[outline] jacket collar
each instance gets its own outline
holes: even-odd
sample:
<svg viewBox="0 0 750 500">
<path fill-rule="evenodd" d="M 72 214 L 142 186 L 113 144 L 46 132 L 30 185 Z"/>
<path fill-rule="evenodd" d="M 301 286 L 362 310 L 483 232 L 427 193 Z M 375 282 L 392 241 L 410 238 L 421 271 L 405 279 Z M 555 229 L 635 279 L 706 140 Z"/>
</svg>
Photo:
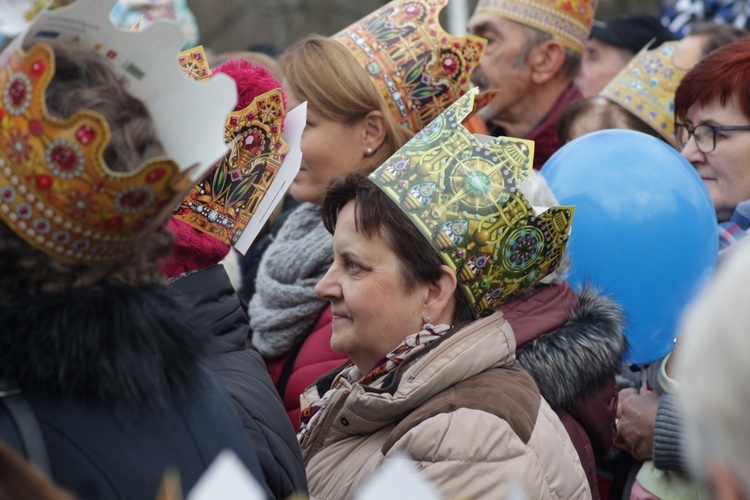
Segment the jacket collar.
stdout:
<svg viewBox="0 0 750 500">
<path fill-rule="evenodd" d="M 0 377 L 15 379 L 22 390 L 58 399 L 70 399 L 101 407 L 127 411 L 136 411 L 169 405 L 177 395 L 193 388 L 206 340 L 205 330 L 192 321 L 188 310 L 168 294 L 167 288 L 156 286 L 150 288 L 110 287 L 47 294 L 18 298 L 12 306 L 0 309 L 0 324 L 4 326 L 0 339 Z"/>
</svg>

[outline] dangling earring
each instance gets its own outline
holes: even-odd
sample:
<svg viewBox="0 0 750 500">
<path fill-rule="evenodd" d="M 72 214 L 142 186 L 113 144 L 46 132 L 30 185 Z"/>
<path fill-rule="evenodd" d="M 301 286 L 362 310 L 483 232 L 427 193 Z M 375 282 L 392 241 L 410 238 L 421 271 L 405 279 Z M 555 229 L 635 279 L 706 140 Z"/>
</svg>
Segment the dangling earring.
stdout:
<svg viewBox="0 0 750 500">
<path fill-rule="evenodd" d="M 423 330 L 427 330 L 431 331 L 434 327 L 435 326 L 431 323 L 431 319 L 428 313 L 426 322 L 423 325 Z"/>
<path fill-rule="evenodd" d="M 366 157 L 368 157 L 372 156 L 374 152 L 373 148 L 369 147 L 367 149 L 366 147 L 365 153 L 364 153 Z"/>
</svg>

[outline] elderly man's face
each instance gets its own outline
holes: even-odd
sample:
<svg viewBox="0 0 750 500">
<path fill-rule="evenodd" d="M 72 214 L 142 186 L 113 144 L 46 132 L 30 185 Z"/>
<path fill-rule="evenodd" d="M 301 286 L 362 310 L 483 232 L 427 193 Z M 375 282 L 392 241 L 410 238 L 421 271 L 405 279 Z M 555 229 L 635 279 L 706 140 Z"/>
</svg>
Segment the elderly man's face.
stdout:
<svg viewBox="0 0 750 500">
<path fill-rule="evenodd" d="M 481 90 L 498 89 L 502 91 L 492 103 L 496 115 L 501 117 L 512 104 L 516 103 L 526 94 L 531 83 L 531 72 L 522 54 L 526 40 L 526 35 L 522 26 L 518 23 L 496 16 L 487 14 L 476 14 L 469 20 L 469 29 L 472 34 L 480 36 L 487 40 L 487 46 L 477 69 L 472 76 L 473 81 Z"/>
</svg>

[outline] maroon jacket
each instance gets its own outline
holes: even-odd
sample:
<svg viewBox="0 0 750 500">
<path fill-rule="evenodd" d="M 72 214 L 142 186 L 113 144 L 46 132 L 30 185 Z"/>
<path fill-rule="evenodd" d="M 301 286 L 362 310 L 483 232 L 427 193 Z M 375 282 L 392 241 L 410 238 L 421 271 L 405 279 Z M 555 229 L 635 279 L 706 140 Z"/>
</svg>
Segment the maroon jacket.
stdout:
<svg viewBox="0 0 750 500">
<path fill-rule="evenodd" d="M 546 162 L 561 146 L 556 134 L 556 127 L 559 116 L 567 105 L 583 97 L 579 89 L 575 84 L 571 84 L 561 95 L 547 114 L 524 139 L 535 141 L 533 169 L 540 170 Z M 507 135 L 501 127 L 494 127 L 490 129 L 490 135 L 496 136 Z"/>
<path fill-rule="evenodd" d="M 598 498 L 595 459 L 604 457 L 612 449 L 616 432 L 615 421 L 618 391 L 614 376 L 619 372 L 622 355 L 626 347 L 621 309 L 618 305 L 589 287 L 576 294 L 568 284 L 546 285 L 499 307 L 513 328 L 517 344 L 517 362 L 530 373 L 537 383 L 541 393 L 559 415 L 575 446 L 588 477 L 594 498 Z"/>
<path fill-rule="evenodd" d="M 309 335 L 289 353 L 276 358 L 266 360 L 266 364 L 273 381 L 279 391 L 285 408 L 295 430 L 299 432 L 300 422 L 300 395 L 321 376 L 344 364 L 348 360 L 348 356 L 336 352 L 331 349 L 330 344 L 332 333 L 332 315 L 331 306 L 327 305 L 323 312 Z"/>
</svg>

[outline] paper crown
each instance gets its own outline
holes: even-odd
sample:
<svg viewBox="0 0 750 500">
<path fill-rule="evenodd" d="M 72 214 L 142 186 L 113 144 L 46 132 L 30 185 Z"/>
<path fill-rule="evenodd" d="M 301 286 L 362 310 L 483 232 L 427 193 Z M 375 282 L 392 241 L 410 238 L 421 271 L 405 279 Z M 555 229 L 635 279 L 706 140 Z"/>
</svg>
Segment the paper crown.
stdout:
<svg viewBox="0 0 750 500">
<path fill-rule="evenodd" d="M 31 245 L 53 256 L 69 262 L 92 264 L 116 261 L 124 256 L 168 214 L 185 193 L 227 150 L 223 140 L 223 124 L 236 99 L 235 83 L 225 77 L 200 85 L 186 78 L 175 60 L 182 43 L 179 29 L 167 23 L 158 23 L 142 33 L 118 31 L 109 21 L 107 16 L 115 0 L 81 0 L 67 7 L 42 12 L 0 57 L 0 88 L 4 94 L 0 106 L 0 218 Z M 110 60 L 112 69 L 124 82 L 129 93 L 144 102 L 155 124 L 157 137 L 166 151 L 166 157 L 152 159 L 133 172 L 123 173 L 111 171 L 104 162 L 103 153 L 110 139 L 109 126 L 99 113 L 81 110 L 65 121 L 57 119 L 46 113 L 45 92 L 55 72 L 54 52 L 50 45 L 93 51 Z"/>
<path fill-rule="evenodd" d="M 565 47 L 582 54 L 591 29 L 598 0 L 479 0 L 474 14 L 487 14 L 499 16 L 539 30 L 548 33 L 561 42 Z"/>
<path fill-rule="evenodd" d="M 657 131 L 669 144 L 676 148 L 677 144 L 674 129 L 674 98 L 677 87 L 690 68 L 683 69 L 675 66 L 674 57 L 679 42 L 667 42 L 653 50 L 642 49 L 616 76 L 599 94 L 624 107 Z"/>
<path fill-rule="evenodd" d="M 370 76 L 391 113 L 397 121 L 412 131 L 417 132 L 470 89 L 470 74 L 477 66 L 485 47 L 485 40 L 475 36 L 455 37 L 444 31 L 440 25 L 437 15 L 449 0 L 394 0 L 333 36 L 351 52 Z"/>
<path fill-rule="evenodd" d="M 459 286 L 467 298 L 476 317 L 485 316 L 556 269 L 563 257 L 575 207 L 552 207 L 538 215 L 517 187 L 529 176 L 532 167 L 534 142 L 498 136 L 483 144 L 460 124 L 472 110 L 474 95 L 473 89 L 421 131 L 373 173 L 369 176 L 404 212 L 430 243 L 446 264 L 456 272 Z"/>
<path fill-rule="evenodd" d="M 225 124 L 225 140 L 230 146 L 230 150 L 209 175 L 190 190 L 173 216 L 192 226 L 217 238 L 229 245 L 236 244 L 270 186 L 281 166 L 285 155 L 290 149 L 282 137 L 282 126 L 285 113 L 282 89 L 274 89 L 257 97 L 244 109 L 230 113 Z M 180 53 L 179 61 L 186 75 L 200 81 L 208 80 L 211 74 L 202 46 Z"/>
</svg>

